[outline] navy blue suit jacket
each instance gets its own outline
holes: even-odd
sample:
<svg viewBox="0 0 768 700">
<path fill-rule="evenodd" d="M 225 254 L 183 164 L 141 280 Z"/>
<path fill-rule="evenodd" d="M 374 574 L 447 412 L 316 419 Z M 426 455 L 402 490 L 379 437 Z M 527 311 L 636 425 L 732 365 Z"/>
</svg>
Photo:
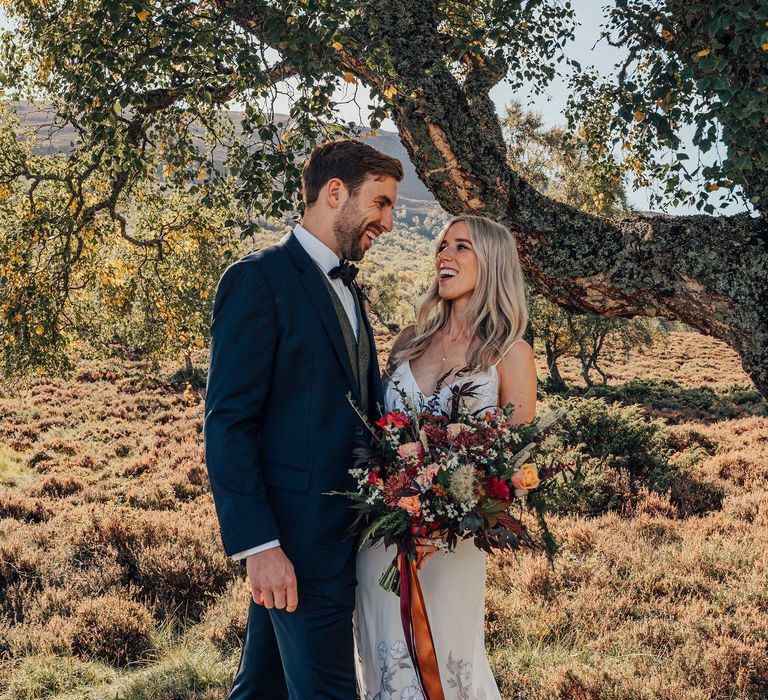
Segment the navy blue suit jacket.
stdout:
<svg viewBox="0 0 768 700">
<path fill-rule="evenodd" d="M 355 517 L 348 500 L 323 494 L 355 487 L 349 473 L 355 442 L 368 438 L 367 431 L 347 398 L 348 393 L 361 400 L 339 322 L 321 272 L 292 233 L 276 245 L 248 255 L 227 268 L 219 282 L 212 315 L 210 363 L 206 395 L 204 433 L 206 462 L 225 550 L 230 555 L 278 539 L 301 580 L 326 580 L 334 577 L 349 560 L 356 542 L 344 533 Z M 363 311 L 371 342 L 371 365 L 368 381 L 371 408 L 384 404 L 371 326 Z"/>
</svg>

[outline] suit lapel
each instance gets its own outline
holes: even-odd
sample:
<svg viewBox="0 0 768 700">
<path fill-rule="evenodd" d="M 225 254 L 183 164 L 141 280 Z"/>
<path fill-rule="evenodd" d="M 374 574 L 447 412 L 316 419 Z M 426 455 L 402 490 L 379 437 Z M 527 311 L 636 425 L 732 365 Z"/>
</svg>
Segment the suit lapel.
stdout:
<svg viewBox="0 0 768 700">
<path fill-rule="evenodd" d="M 337 314 L 329 295 L 329 291 L 320 276 L 322 272 L 309 256 L 293 234 L 289 234 L 282 242 L 290 254 L 300 273 L 300 280 L 324 326 L 327 334 L 337 356 L 342 365 L 356 400 L 360 401 L 359 391 Z"/>
</svg>

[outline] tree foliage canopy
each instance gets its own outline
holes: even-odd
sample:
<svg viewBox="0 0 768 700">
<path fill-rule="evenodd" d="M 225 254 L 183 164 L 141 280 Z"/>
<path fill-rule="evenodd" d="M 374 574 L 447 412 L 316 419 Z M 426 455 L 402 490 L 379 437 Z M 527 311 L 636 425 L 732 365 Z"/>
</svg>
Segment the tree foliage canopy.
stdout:
<svg viewBox="0 0 768 700">
<path fill-rule="evenodd" d="M 283 217 L 297 207 L 299 165 L 305 153 L 320 140 L 355 128 L 338 120 L 336 87 L 367 85 L 371 96 L 365 117 L 373 130 L 391 116 L 418 174 L 448 212 L 479 212 L 506 222 L 516 233 L 521 257 L 533 284 L 560 304 L 608 315 L 661 315 L 681 319 L 730 342 L 741 353 L 752 376 L 768 394 L 768 330 L 761 310 L 766 304 L 768 179 L 763 144 L 767 114 L 768 5 L 763 1 L 618 0 L 607 8 L 606 40 L 626 48 L 627 60 L 608 76 L 596 76 L 569 59 L 566 50 L 577 16 L 569 0 L 434 0 L 419 3 L 361 0 L 2 0 L 17 26 L 0 41 L 0 87 L 7 98 L 50 99 L 56 112 L 54 130 L 67 122 L 79 135 L 68 156 L 36 155 L 9 114 L 0 146 L 0 215 L 7 221 L 23 218 L 22 230 L 3 243 L 12 262 L 1 272 L 19 283 L 3 285 L 6 326 L 37 293 L 48 297 L 42 320 L 24 315 L 16 337 L 33 338 L 39 323 L 51 349 L 55 346 L 70 295 L 96 251 L 121 239 L 145 250 L 151 260 L 161 260 L 170 245 L 159 229 L 135 230 L 133 218 L 139 191 L 162 200 L 178 192 L 211 209 L 230 201 L 234 189 L 243 206 L 234 213 L 247 235 L 251 217 Z M 707 197 L 716 188 L 746 195 L 760 218 L 642 218 L 615 221 L 551 201 L 506 163 L 502 126 L 489 93 L 501 81 L 544 89 L 559 69 L 571 76 L 573 97 L 569 109 L 572 138 L 584 140 L 608 181 L 631 173 L 639 184 L 658 181 L 665 202 L 691 201 L 711 212 Z M 725 147 L 712 165 L 689 164 L 679 148 L 683 132 L 694 129 L 694 144 L 703 151 Z M 290 97 L 288 118 L 275 120 L 275 100 L 286 92 Z M 234 126 L 225 106 L 243 107 Z M 663 250 L 684 246 L 666 257 Z"/>
</svg>

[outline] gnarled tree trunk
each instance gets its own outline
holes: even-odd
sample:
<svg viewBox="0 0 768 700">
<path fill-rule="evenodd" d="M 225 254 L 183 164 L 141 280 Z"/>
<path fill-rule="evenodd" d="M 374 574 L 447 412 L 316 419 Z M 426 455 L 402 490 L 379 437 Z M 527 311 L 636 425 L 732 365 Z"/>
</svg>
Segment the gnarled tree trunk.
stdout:
<svg viewBox="0 0 768 700">
<path fill-rule="evenodd" d="M 763 397 L 768 398 L 768 234 L 765 216 L 736 215 L 732 217 L 636 215 L 617 221 L 591 216 L 548 198 L 522 180 L 507 163 L 501 126 L 488 92 L 503 78 L 507 67 L 494 61 L 476 61 L 463 85 L 451 73 L 443 57 L 433 1 L 408 3 L 379 0 L 368 5 L 377 20 L 377 34 L 389 47 L 392 66 L 402 87 L 393 98 L 391 115 L 420 178 L 448 212 L 481 214 L 505 223 L 515 233 L 521 262 L 533 287 L 564 308 L 612 316 L 661 316 L 682 321 L 700 331 L 725 341 L 739 353 L 744 368 Z M 388 77 L 377 73 L 365 59 L 364 43 L 340 54 L 340 67 L 385 92 Z M 236 10 L 241 25 L 258 34 L 263 5 L 243 1 Z M 754 191 L 760 193 L 766 174 L 755 174 Z"/>
</svg>

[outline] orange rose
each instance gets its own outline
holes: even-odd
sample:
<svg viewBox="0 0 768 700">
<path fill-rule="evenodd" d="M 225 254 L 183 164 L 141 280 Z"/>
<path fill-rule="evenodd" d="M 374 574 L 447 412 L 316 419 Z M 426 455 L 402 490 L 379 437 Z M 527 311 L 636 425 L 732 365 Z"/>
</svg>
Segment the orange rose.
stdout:
<svg viewBox="0 0 768 700">
<path fill-rule="evenodd" d="M 406 459 L 411 456 L 421 457 L 424 451 L 422 443 L 417 441 L 414 441 L 398 446 L 397 450 L 398 454 L 401 458 Z"/>
<path fill-rule="evenodd" d="M 421 504 L 418 496 L 414 495 L 415 496 L 404 497 L 400 498 L 397 505 L 408 513 L 413 516 L 417 516 L 421 514 Z"/>
<path fill-rule="evenodd" d="M 523 467 L 512 475 L 511 482 L 515 489 L 515 495 L 519 497 L 527 494 L 529 490 L 533 489 L 539 486 L 540 482 L 536 468 L 532 463 L 525 463 Z"/>
<path fill-rule="evenodd" d="M 455 438 L 461 431 L 467 427 L 464 423 L 449 423 L 446 427 L 448 433 L 451 438 Z"/>
</svg>

